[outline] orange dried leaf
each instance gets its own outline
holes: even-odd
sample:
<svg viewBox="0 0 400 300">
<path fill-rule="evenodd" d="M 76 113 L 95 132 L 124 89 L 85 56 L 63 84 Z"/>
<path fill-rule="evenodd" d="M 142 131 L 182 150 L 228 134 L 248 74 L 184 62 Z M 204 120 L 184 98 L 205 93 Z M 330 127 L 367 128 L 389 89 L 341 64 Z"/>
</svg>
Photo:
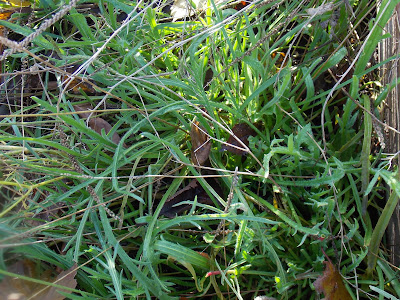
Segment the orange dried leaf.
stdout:
<svg viewBox="0 0 400 300">
<path fill-rule="evenodd" d="M 209 137 L 204 128 L 200 125 L 198 121 L 193 121 L 191 128 L 191 140 L 192 144 L 191 155 L 192 162 L 197 165 L 203 166 L 207 160 L 208 160 L 211 148 L 211 141 Z"/>
<path fill-rule="evenodd" d="M 75 94 L 80 94 L 80 92 L 81 90 L 85 92 L 87 94 L 95 94 L 96 92 L 92 85 L 91 85 L 87 82 L 82 81 L 75 79 L 71 81 L 70 86 L 71 88 L 72 86 L 72 92 Z"/>
<path fill-rule="evenodd" d="M 285 53 L 281 52 L 274 52 L 272 53 L 271 54 L 271 58 L 274 59 L 275 59 L 276 55 L 280 55 L 279 56 L 276 62 L 275 63 L 275 64 L 278 68 L 281 67 L 285 67 L 288 61 L 287 59 L 286 62 L 285 59 Z M 282 66 L 283 61 L 284 62 L 284 60 L 285 62 L 284 65 Z"/>
<path fill-rule="evenodd" d="M 224 145 L 223 144 L 222 149 L 230 152 L 237 155 L 244 155 L 247 153 L 246 152 L 242 150 L 237 148 L 237 147 L 242 148 L 244 148 L 243 147 L 237 139 L 238 139 L 242 142 L 247 146 L 249 145 L 248 139 L 250 136 L 254 136 L 257 134 L 256 133 L 248 124 L 244 123 L 239 123 L 234 126 L 232 130 L 233 134 L 234 135 L 230 135 L 227 141 L 228 145 Z"/>
<path fill-rule="evenodd" d="M 0 12 L 0 20 L 8 20 L 9 18 L 12 14 L 13 12 L 14 14 L 14 11 L 8 10 L 9 11 L 4 11 Z"/>
<path fill-rule="evenodd" d="M 202 256 L 206 258 L 206 259 L 210 259 L 210 257 L 207 253 L 203 252 L 196 252 L 198 253 Z"/>
<path fill-rule="evenodd" d="M 65 75 L 64 74 L 61 78 L 61 79 L 64 83 L 68 81 L 68 90 L 72 92 L 74 94 L 81 94 L 81 90 L 85 92 L 87 94 L 94 94 L 97 92 L 89 82 L 83 81 L 80 79 L 75 79 L 75 78 L 70 81 L 69 82 L 69 77 Z M 73 72 L 78 68 L 77 66 L 73 66 L 73 67 L 68 69 L 68 71 Z"/>
<path fill-rule="evenodd" d="M 342 279 L 341 275 L 334 265 L 329 261 L 325 262 L 326 268 L 322 275 L 313 283 L 315 288 L 318 293 L 322 293 L 323 292 L 325 296 L 325 300 L 350 300 L 352 299 L 345 286 Z"/>
</svg>

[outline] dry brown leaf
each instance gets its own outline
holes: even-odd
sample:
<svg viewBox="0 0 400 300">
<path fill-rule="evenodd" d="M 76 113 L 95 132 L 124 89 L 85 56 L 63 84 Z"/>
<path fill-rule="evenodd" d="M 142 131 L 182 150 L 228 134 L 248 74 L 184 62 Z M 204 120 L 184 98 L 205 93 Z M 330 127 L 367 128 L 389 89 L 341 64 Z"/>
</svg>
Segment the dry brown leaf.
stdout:
<svg viewBox="0 0 400 300">
<path fill-rule="evenodd" d="M 87 112 L 93 110 L 92 104 L 86 103 L 85 104 L 73 105 L 73 107 L 76 112 L 81 112 L 77 115 L 81 118 L 87 118 L 92 114 L 93 117 L 96 113 L 94 110 L 93 113 L 89 112 Z"/>
<path fill-rule="evenodd" d="M 213 205 L 213 201 L 206 192 L 196 179 L 192 179 L 188 185 L 181 189 L 177 191 L 174 195 L 167 199 L 160 213 L 160 214 L 165 216 L 171 218 L 175 217 L 190 209 L 191 205 L 187 204 L 183 205 L 177 205 L 180 203 L 188 200 L 193 201 L 197 196 L 197 201 L 202 204 Z M 220 185 L 215 178 L 204 178 L 210 186 L 222 197 L 222 191 Z"/>
<path fill-rule="evenodd" d="M 103 128 L 106 134 L 107 134 L 111 131 L 112 127 L 107 121 L 99 117 L 95 118 L 92 118 L 89 120 L 89 124 L 90 128 L 101 135 L 101 132 Z M 112 141 L 116 144 L 120 143 L 121 138 L 115 131 L 112 137 Z"/>
<path fill-rule="evenodd" d="M 195 165 L 204 166 L 209 157 L 210 152 L 211 148 L 211 141 L 208 134 L 207 134 L 205 129 L 200 125 L 198 121 L 193 121 L 191 128 L 191 134 L 190 132 L 192 145 L 191 153 L 191 157 L 192 161 Z"/>
<path fill-rule="evenodd" d="M 197 179 L 192 179 L 189 184 L 185 187 L 177 191 L 174 195 L 167 199 L 162 209 L 161 210 L 160 214 L 170 218 L 173 218 L 191 207 L 188 205 L 176 205 L 181 202 L 189 200 L 193 200 L 196 195 L 198 194 L 201 189 L 201 187 L 198 183 Z"/>
<path fill-rule="evenodd" d="M 70 77 L 66 75 L 62 75 L 61 78 L 62 82 L 67 83 L 68 81 L 68 90 L 74 94 L 81 94 L 81 91 L 83 91 L 87 94 L 92 95 L 96 93 L 96 91 L 93 87 L 89 82 L 93 82 L 91 81 L 87 82 L 80 79 L 75 78 L 70 81 Z M 70 65 L 66 68 L 66 72 L 71 73 L 71 74 L 75 72 L 80 66 L 81 65 Z"/>
<path fill-rule="evenodd" d="M 77 264 L 75 263 L 71 268 L 67 270 L 60 273 L 55 280 L 54 283 L 58 285 L 71 288 L 75 288 L 77 284 L 75 278 L 77 271 Z M 59 288 L 54 287 L 50 287 L 47 292 L 45 296 L 45 297 L 40 298 L 42 300 L 61 300 L 65 299 L 65 296 L 64 296 L 58 292 L 61 291 L 66 293 L 70 293 L 70 291 Z M 38 297 L 37 300 L 39 300 L 39 299 Z"/>
<path fill-rule="evenodd" d="M 323 292 L 325 296 L 325 300 L 350 300 L 352 299 L 345 286 L 342 279 L 341 275 L 334 265 L 329 260 L 325 262 L 326 268 L 322 275 L 313 283 L 315 288 L 318 293 L 322 293 Z"/>
<path fill-rule="evenodd" d="M 60 291 L 70 293 L 70 291 L 59 288 L 46 286 L 16 277 L 13 278 L 6 276 L 0 284 L 0 299 L 24 300 L 28 298 L 32 300 L 62 300 L 66 297 L 57 292 Z M 32 278 L 38 279 L 49 282 L 54 280 L 50 280 L 50 270 L 41 274 L 37 274 L 37 269 L 34 262 L 29 260 L 23 260 L 15 263 L 8 268 L 9 272 Z M 71 288 L 75 288 L 77 283 L 75 279 L 77 266 L 76 264 L 69 269 L 69 270 L 61 272 L 54 281 L 55 284 Z"/>
<path fill-rule="evenodd" d="M 89 127 L 93 130 L 101 135 L 102 128 L 105 132 L 107 135 L 113 127 L 107 121 L 100 117 L 95 117 L 89 119 Z M 81 104 L 79 105 L 75 105 L 73 106 L 76 112 L 80 112 L 82 113 L 78 114 L 81 118 L 88 118 L 92 113 L 92 117 L 96 115 L 96 111 L 92 112 L 94 113 L 86 112 L 92 110 L 92 106 L 89 104 Z M 119 143 L 121 139 L 118 133 L 115 132 L 112 137 L 112 141 L 116 144 L 118 144 Z"/>
<path fill-rule="evenodd" d="M 230 135 L 227 141 L 228 145 L 224 145 L 223 144 L 222 149 L 230 152 L 237 155 L 245 155 L 246 153 L 247 152 L 237 148 L 238 147 L 243 148 L 243 147 L 236 138 L 237 138 L 241 141 L 247 146 L 249 145 L 248 139 L 250 136 L 254 136 L 257 134 L 256 133 L 248 124 L 244 123 L 240 123 L 235 125 L 232 129 L 233 135 Z"/>
</svg>

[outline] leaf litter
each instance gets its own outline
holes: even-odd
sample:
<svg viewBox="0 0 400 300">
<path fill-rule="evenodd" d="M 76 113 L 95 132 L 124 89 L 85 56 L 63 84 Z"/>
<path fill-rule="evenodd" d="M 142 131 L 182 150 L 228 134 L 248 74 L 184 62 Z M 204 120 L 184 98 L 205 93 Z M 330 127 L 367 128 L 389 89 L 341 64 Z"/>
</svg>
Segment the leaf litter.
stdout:
<svg viewBox="0 0 400 300">
<path fill-rule="evenodd" d="M 183 213 L 191 208 L 191 205 L 187 204 L 179 204 L 185 201 L 193 201 L 197 197 L 198 202 L 203 204 L 214 205 L 212 200 L 200 184 L 197 179 L 192 179 L 186 186 L 178 191 L 166 201 L 161 211 L 161 214 L 167 217 L 172 218 Z M 190 134 L 192 144 L 191 153 L 191 161 L 197 166 L 206 166 L 210 164 L 209 157 L 211 149 L 211 140 L 209 134 L 202 125 L 196 120 L 192 122 Z M 206 177 L 205 179 L 210 186 L 220 195 L 222 195 L 222 191 L 219 184 L 215 178 Z M 206 172 L 214 174 L 214 172 L 206 171 Z"/>
<path fill-rule="evenodd" d="M 245 123 L 240 123 L 235 125 L 232 129 L 232 133 L 229 137 L 227 141 L 227 144 L 224 144 L 221 149 L 224 150 L 231 152 L 232 154 L 239 155 L 244 155 L 247 153 L 243 148 L 242 144 L 237 140 L 239 140 L 247 146 L 249 145 L 249 143 L 248 138 L 251 136 L 255 136 L 256 134 L 255 130 Z"/>
<path fill-rule="evenodd" d="M 27 277 L 53 283 L 57 285 L 72 289 L 76 288 L 77 282 L 75 278 L 77 271 L 77 264 L 75 264 L 69 269 L 61 272 L 54 278 L 51 273 L 51 269 L 38 274 L 37 267 L 33 261 L 27 259 L 16 262 L 8 268 L 8 272 L 14 273 L 19 275 L 22 277 L 15 277 L 6 276 L 0 283 L 0 299 L 9 299 L 22 300 L 28 299 L 33 300 L 62 300 L 67 298 L 59 292 L 70 294 L 70 290 L 54 286 L 48 286 L 21 278 L 23 277 Z"/>
<path fill-rule="evenodd" d="M 104 130 L 105 134 L 108 134 L 111 130 L 113 126 L 107 121 L 100 117 L 92 117 L 94 118 L 90 118 L 88 124 L 90 128 L 96 132 L 101 135 L 102 134 L 102 130 Z M 73 106 L 76 112 L 80 112 L 78 115 L 83 118 L 88 118 L 92 115 L 96 114 L 95 110 L 91 113 L 87 111 L 93 110 L 92 109 L 91 105 L 75 105 Z M 121 139 L 118 133 L 114 132 L 114 133 L 111 139 L 113 143 L 117 144 L 119 143 Z"/>
<path fill-rule="evenodd" d="M 345 286 L 343 282 L 342 277 L 340 273 L 330 260 L 324 262 L 326 267 L 324 272 L 322 276 L 318 277 L 318 279 L 313 283 L 315 288 L 318 293 L 324 293 L 325 297 L 324 300 L 350 300 L 352 299 Z"/>
</svg>

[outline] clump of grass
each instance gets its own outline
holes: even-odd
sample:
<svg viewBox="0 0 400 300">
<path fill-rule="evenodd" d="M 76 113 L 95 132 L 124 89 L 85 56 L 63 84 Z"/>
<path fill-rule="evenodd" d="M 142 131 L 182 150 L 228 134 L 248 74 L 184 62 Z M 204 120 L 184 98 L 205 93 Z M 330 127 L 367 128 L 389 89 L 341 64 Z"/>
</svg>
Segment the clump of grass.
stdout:
<svg viewBox="0 0 400 300">
<path fill-rule="evenodd" d="M 153 3 L 114 1 L 94 1 L 90 4 L 79 4 L 37 38 L 24 51 L 12 54 L 3 63 L 4 78 L 2 86 L 10 113 L 0 121 L 2 206 L 0 214 L 1 275 L 11 262 L 27 258 L 36 263 L 40 271 L 57 268 L 67 269 L 77 262 L 77 285 L 71 299 L 113 299 L 194 297 L 247 298 L 263 295 L 284 299 L 317 299 L 313 283 L 323 272 L 324 251 L 337 265 L 353 297 L 400 297 L 399 283 L 380 244 L 386 221 L 383 213 L 393 210 L 390 205 L 383 210 L 385 196 L 391 188 L 390 204 L 396 203 L 399 193 L 398 180 L 377 143 L 372 125 L 383 104 L 376 64 L 368 65 L 395 2 L 385 1 L 377 11 L 375 1 L 358 1 L 348 6 L 343 2 L 264 1 L 251 3 L 240 10 L 233 9 L 235 4 L 223 6 L 210 1 L 208 9 L 185 20 L 174 21 Z M 196 197 L 184 201 L 192 208 L 170 220 L 160 213 L 166 201 L 189 184 L 191 178 L 197 178 L 199 185 L 213 204 L 204 204 Z M 17 22 L 0 22 L 11 30 L 9 38 L 20 39 L 36 29 L 47 15 L 61 7 L 61 3 L 38 1 L 30 16 L 32 30 L 22 29 L 29 16 L 21 15 Z M 191 162 L 190 124 L 196 119 L 212 140 L 209 167 L 197 168 Z M 238 123 L 245 123 L 257 133 L 249 138 L 248 153 L 241 157 L 220 149 Z M 96 132 L 73 106 L 91 104 L 95 115 L 112 125 L 111 131 Z M 111 140 L 115 132 L 122 138 L 117 145 Z M 209 182 L 208 177 L 214 177 L 219 189 Z"/>
</svg>

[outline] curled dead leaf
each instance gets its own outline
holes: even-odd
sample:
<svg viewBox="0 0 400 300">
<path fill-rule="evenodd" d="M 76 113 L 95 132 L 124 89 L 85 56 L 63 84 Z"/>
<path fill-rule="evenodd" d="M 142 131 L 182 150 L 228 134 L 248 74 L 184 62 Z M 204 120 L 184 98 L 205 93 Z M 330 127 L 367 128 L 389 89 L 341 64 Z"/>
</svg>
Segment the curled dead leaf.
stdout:
<svg viewBox="0 0 400 300">
<path fill-rule="evenodd" d="M 193 179 L 187 186 L 183 188 L 178 191 L 166 201 L 160 213 L 160 214 L 170 218 L 172 218 L 190 208 L 190 205 L 177 205 L 181 202 L 188 200 L 193 200 L 195 196 L 201 192 L 201 187 L 196 179 Z"/>
<path fill-rule="evenodd" d="M 200 166 L 204 166 L 209 157 L 210 152 L 211 148 L 211 141 L 205 129 L 200 125 L 198 121 L 193 121 L 191 128 L 191 134 L 190 132 L 192 145 L 191 154 L 191 158 L 193 163 Z"/>
<path fill-rule="evenodd" d="M 247 147 L 249 143 L 248 138 L 251 136 L 255 136 L 256 134 L 255 130 L 251 128 L 248 124 L 244 123 L 240 123 L 235 125 L 232 129 L 233 135 L 230 135 L 227 141 L 227 144 L 222 145 L 222 150 L 226 150 L 236 155 L 244 155 L 248 152 L 242 150 L 244 148 L 243 147 L 237 139 L 238 139 L 242 142 L 243 142 Z"/>
<path fill-rule="evenodd" d="M 325 297 L 325 300 L 350 300 L 352 299 L 345 286 L 343 282 L 342 277 L 340 273 L 332 263 L 331 261 L 325 261 L 326 268 L 322 276 L 319 277 L 313 284 L 315 288 L 318 293 L 324 293 Z"/>
</svg>

